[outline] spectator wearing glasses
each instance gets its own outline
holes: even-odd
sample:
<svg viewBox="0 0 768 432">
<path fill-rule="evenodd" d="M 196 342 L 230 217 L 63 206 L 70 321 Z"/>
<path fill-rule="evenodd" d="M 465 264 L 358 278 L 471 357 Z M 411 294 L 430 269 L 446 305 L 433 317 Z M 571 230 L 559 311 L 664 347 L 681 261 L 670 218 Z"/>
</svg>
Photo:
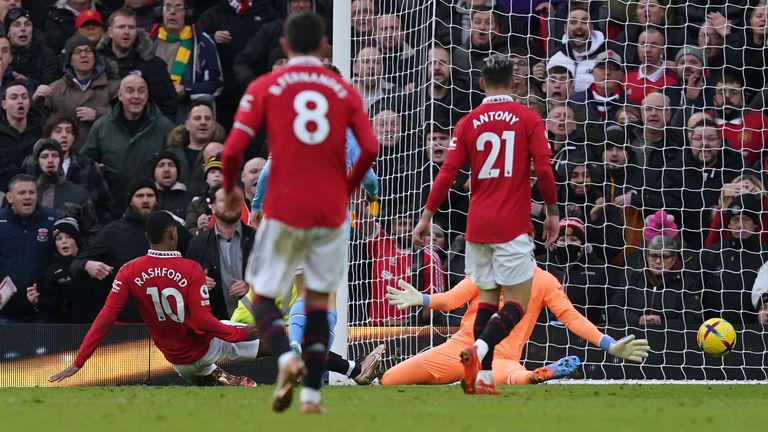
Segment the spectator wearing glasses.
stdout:
<svg viewBox="0 0 768 432">
<path fill-rule="evenodd" d="M 79 139 L 75 144 L 78 148 L 84 143 L 95 121 L 109 112 L 110 103 L 116 95 L 120 82 L 116 78 L 117 70 L 109 71 L 102 58 L 96 54 L 95 47 L 91 41 L 82 35 L 75 35 L 66 42 L 64 50 L 64 58 L 67 63 L 64 67 L 64 76 L 49 85 L 41 85 L 36 89 L 32 99 L 35 104 L 43 106 L 48 112 L 65 115 L 75 120 Z"/>
<path fill-rule="evenodd" d="M 162 22 L 152 34 L 155 45 L 155 55 L 165 62 L 176 92 L 176 99 L 179 105 L 176 120 L 177 125 L 185 121 L 190 101 L 201 100 L 212 104 L 215 98 L 221 94 L 223 87 L 222 69 L 214 41 L 196 26 L 189 24 L 192 17 L 188 17 L 188 0 L 162 0 Z"/>
<path fill-rule="evenodd" d="M 639 269 L 626 271 L 626 287 L 615 289 L 608 306 L 608 318 L 610 324 L 640 328 L 657 326 L 694 329 L 701 323 L 701 291 L 699 277 L 684 273 L 680 241 L 676 226 L 670 224 L 660 231 L 647 227 L 644 233 L 646 240 L 643 256 L 643 266 Z"/>
</svg>

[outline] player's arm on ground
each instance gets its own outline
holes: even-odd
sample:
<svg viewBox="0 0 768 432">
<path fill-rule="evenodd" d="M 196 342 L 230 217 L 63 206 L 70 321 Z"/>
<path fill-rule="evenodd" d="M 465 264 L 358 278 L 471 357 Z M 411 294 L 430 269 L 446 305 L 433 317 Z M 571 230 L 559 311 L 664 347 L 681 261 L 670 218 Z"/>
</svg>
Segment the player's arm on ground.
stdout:
<svg viewBox="0 0 768 432">
<path fill-rule="evenodd" d="M 131 283 L 130 278 L 125 275 L 125 271 L 121 269 L 116 276 L 111 289 L 104 306 L 94 321 L 86 335 L 78 350 L 77 355 L 71 366 L 54 375 L 49 378 L 49 382 L 59 382 L 73 375 L 79 371 L 93 354 L 102 341 L 107 336 L 118 316 L 127 302 L 130 296 L 130 289 L 128 284 Z"/>
<path fill-rule="evenodd" d="M 229 192 L 235 187 L 237 179 L 243 160 L 243 155 L 263 123 L 264 109 L 264 100 L 267 90 L 262 83 L 267 82 L 263 79 L 258 79 L 250 84 L 241 99 L 234 120 L 232 128 L 224 144 L 224 151 L 222 156 L 223 182 L 224 189 Z"/>
<path fill-rule="evenodd" d="M 357 92 L 351 86 L 347 85 L 349 93 L 350 127 L 357 141 L 360 151 L 358 158 L 353 164 L 348 174 L 348 193 L 351 195 L 360 184 L 364 176 L 373 163 L 378 153 L 378 144 L 368 117 L 363 107 L 361 98 Z"/>
<path fill-rule="evenodd" d="M 187 292 L 188 317 L 185 321 L 185 324 L 195 330 L 206 333 L 224 341 L 231 342 L 238 342 L 246 340 L 251 340 L 255 338 L 254 330 L 250 327 L 236 327 L 224 324 L 214 317 L 210 310 L 210 300 L 207 287 L 205 283 L 205 276 L 202 268 L 199 264 L 195 263 L 191 271 L 189 288 Z"/>
<path fill-rule="evenodd" d="M 544 224 L 544 231 L 543 235 L 545 242 L 545 247 L 549 247 L 553 244 L 557 237 L 558 231 L 559 217 L 557 203 L 557 192 L 553 170 L 550 159 L 551 157 L 551 152 L 546 135 L 543 121 L 538 115 L 534 115 L 528 138 L 530 153 L 534 163 L 534 170 L 537 176 L 537 186 L 545 203 L 546 215 L 547 217 Z"/>
<path fill-rule="evenodd" d="M 545 289 L 544 303 L 568 329 L 580 337 L 599 347 L 610 354 L 617 357 L 635 362 L 642 362 L 648 355 L 650 348 L 646 339 L 635 340 L 634 334 L 617 341 L 611 337 L 600 332 L 594 324 L 576 310 L 566 295 L 557 279 L 549 273 L 543 272 L 539 283 L 546 284 Z"/>
<path fill-rule="evenodd" d="M 446 292 L 428 295 L 420 292 L 410 284 L 402 280 L 397 281 L 400 288 L 388 287 L 386 297 L 390 304 L 402 310 L 414 306 L 424 306 L 432 310 L 447 311 L 454 310 L 465 305 L 478 295 L 478 290 L 475 284 L 469 278 L 465 278 L 450 290 Z"/>
</svg>

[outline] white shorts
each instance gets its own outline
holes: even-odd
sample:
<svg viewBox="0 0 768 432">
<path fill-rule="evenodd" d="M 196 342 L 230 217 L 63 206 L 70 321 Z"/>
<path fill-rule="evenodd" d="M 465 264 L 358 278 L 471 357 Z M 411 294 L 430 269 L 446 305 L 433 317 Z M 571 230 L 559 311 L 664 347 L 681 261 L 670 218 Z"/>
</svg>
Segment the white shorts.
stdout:
<svg viewBox="0 0 768 432">
<path fill-rule="evenodd" d="M 534 249 L 534 244 L 529 234 L 524 234 L 506 243 L 480 243 L 466 242 L 466 253 L 465 270 L 467 275 L 477 286 L 481 290 L 491 290 L 501 286 L 507 286 L 519 284 L 533 277 L 536 263 L 532 253 Z"/>
<path fill-rule="evenodd" d="M 259 350 L 259 340 L 249 341 L 244 341 L 235 343 L 227 342 L 217 338 L 213 338 L 210 343 L 208 351 L 197 361 L 191 364 L 177 365 L 172 366 L 180 376 L 189 382 L 194 383 L 196 378 L 209 375 L 216 369 L 216 362 L 223 360 L 251 360 L 257 357 Z M 236 327 L 241 327 L 245 326 L 244 324 L 228 321 L 221 321 L 222 323 Z"/>
<path fill-rule="evenodd" d="M 346 224 L 336 228 L 313 228 L 305 229 L 295 228 L 271 219 L 264 219 L 259 227 L 254 247 L 248 262 L 245 281 L 253 285 L 255 294 L 274 299 L 283 297 L 292 287 L 292 281 L 299 266 L 305 279 L 307 288 L 313 291 L 328 294 L 335 292 L 343 275 L 347 253 L 347 239 L 344 231 Z"/>
</svg>

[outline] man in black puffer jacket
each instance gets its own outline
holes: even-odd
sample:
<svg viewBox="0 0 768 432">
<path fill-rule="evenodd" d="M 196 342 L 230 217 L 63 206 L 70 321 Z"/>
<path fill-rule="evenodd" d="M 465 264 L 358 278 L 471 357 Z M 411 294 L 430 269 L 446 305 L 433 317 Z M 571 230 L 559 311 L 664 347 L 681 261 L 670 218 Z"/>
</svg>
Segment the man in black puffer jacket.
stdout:
<svg viewBox="0 0 768 432">
<path fill-rule="evenodd" d="M 73 279 L 82 280 L 88 277 L 100 281 L 105 286 L 110 286 L 120 267 L 129 261 L 146 254 L 149 244 L 145 234 L 145 220 L 151 213 L 157 209 L 157 192 L 154 182 L 147 178 L 136 178 L 128 185 L 127 192 L 128 207 L 123 217 L 105 226 L 93 240 L 89 246 L 79 253 L 72 263 L 70 268 Z M 134 303 L 130 301 L 120 315 L 119 320 L 126 322 L 140 322 L 141 318 Z M 179 241 L 178 250 L 183 253 L 191 237 L 181 224 L 178 224 Z"/>
</svg>

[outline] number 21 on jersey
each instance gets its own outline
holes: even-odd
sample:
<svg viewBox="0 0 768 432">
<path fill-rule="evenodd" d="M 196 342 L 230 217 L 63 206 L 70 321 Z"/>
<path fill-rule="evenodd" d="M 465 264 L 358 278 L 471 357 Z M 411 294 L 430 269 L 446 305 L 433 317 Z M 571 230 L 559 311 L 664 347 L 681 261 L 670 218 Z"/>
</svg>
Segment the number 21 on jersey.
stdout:
<svg viewBox="0 0 768 432">
<path fill-rule="evenodd" d="M 485 150 L 487 144 L 491 145 L 490 151 L 478 175 L 478 179 L 483 179 L 498 178 L 500 173 L 499 168 L 493 168 L 503 145 L 504 169 L 503 177 L 512 177 L 512 172 L 514 151 L 515 131 L 504 131 L 501 136 L 493 132 L 485 132 L 479 135 L 476 142 L 476 149 L 481 152 Z"/>
</svg>

